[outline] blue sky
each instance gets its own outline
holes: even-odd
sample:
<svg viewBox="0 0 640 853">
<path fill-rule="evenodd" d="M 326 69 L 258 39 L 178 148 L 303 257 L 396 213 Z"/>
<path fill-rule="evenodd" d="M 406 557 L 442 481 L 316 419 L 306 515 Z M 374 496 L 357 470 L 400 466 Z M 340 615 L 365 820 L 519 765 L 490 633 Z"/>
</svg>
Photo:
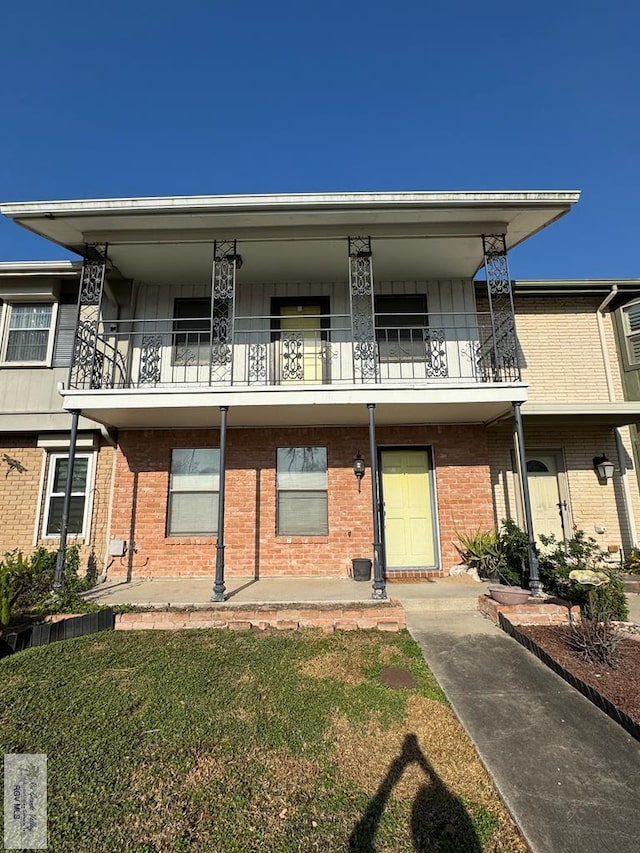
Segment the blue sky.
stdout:
<svg viewBox="0 0 640 853">
<path fill-rule="evenodd" d="M 249 2 L 114 0 L 98 2 L 23 0 L 3 8 L 0 158 L 0 198 L 5 201 L 154 195 L 318 191 L 502 189 L 582 189 L 582 200 L 569 216 L 512 253 L 511 272 L 517 278 L 553 277 L 640 278 L 640 219 L 637 199 L 640 189 L 640 68 L 637 57 L 640 6 L 630 0 L 542 0 L 536 3 L 407 2 Z M 0 223 L 0 260 L 67 257 L 64 252 L 5 220 Z"/>
</svg>

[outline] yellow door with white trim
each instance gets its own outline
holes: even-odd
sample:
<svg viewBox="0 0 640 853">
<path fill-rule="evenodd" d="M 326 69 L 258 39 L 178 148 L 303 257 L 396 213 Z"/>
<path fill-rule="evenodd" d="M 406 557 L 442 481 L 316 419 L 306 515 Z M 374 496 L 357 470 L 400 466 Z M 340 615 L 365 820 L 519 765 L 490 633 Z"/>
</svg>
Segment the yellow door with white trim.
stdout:
<svg viewBox="0 0 640 853">
<path fill-rule="evenodd" d="M 321 309 L 319 305 L 280 306 L 280 379 L 281 383 L 321 383 L 323 379 Z"/>
<path fill-rule="evenodd" d="M 384 510 L 384 524 L 386 563 L 388 568 L 418 568 L 431 567 L 436 564 L 436 556 L 434 536 L 433 499 L 428 450 L 424 449 L 404 449 L 382 450 L 381 455 L 381 475 Z"/>
</svg>

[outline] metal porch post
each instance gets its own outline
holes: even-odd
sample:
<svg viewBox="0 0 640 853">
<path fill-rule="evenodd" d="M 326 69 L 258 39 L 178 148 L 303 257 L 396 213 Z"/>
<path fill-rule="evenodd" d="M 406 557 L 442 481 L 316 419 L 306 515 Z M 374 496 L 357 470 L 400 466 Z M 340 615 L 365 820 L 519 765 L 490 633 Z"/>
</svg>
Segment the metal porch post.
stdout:
<svg viewBox="0 0 640 853">
<path fill-rule="evenodd" d="M 492 336 L 492 367 L 493 381 L 500 382 L 520 381 L 521 377 L 518 355 L 513 297 L 509 270 L 505 235 L 501 234 L 483 235 L 483 249 Z M 489 373 L 486 365 L 481 365 L 485 373 Z M 483 352 L 483 360 L 488 357 Z"/>
<path fill-rule="evenodd" d="M 352 346 L 353 382 L 374 383 L 379 381 L 378 357 L 376 341 L 374 289 L 371 241 L 370 237 L 348 237 L 349 265 L 349 288 Z"/>
<path fill-rule="evenodd" d="M 237 240 L 214 240 L 211 297 L 211 307 L 209 341 L 210 352 L 209 363 L 209 384 L 233 384 L 233 367 L 236 288 L 236 273 L 241 264 L 241 259 L 237 252 Z"/>
<path fill-rule="evenodd" d="M 53 590 L 61 588 L 65 560 L 71 497 L 72 489 L 79 416 L 80 411 L 74 410 L 72 414 L 72 418 L 69 447 L 68 466 L 63 504 L 59 545 L 57 554 Z"/>
<path fill-rule="evenodd" d="M 543 592 L 539 575 L 538 560 L 533 523 L 529 488 L 526 463 L 526 455 L 524 443 L 524 435 L 521 411 L 521 402 L 512 403 L 516 429 L 518 458 L 521 475 L 520 476 L 527 534 L 528 538 L 529 566 L 530 575 L 529 586 L 533 597 L 541 597 Z"/>
<path fill-rule="evenodd" d="M 369 419 L 369 437 L 371 464 L 373 535 L 374 577 L 372 599 L 387 599 L 385 577 L 384 579 L 385 570 L 381 539 L 379 486 L 378 477 L 377 448 L 375 425 L 375 404 L 367 404 Z"/>
<path fill-rule="evenodd" d="M 224 548 L 225 494 L 226 466 L 226 446 L 227 418 L 228 406 L 220 406 L 220 459 L 218 512 L 215 581 L 211 600 L 215 602 L 223 602 L 225 598 L 224 567 Z"/>
<path fill-rule="evenodd" d="M 102 305 L 107 262 L 107 244 L 87 244 L 85 248 L 85 257 L 82 268 L 78 301 L 74 345 L 69 377 L 69 388 L 91 388 L 112 387 L 113 377 L 104 375 L 104 354 L 98 347 Z"/>
</svg>

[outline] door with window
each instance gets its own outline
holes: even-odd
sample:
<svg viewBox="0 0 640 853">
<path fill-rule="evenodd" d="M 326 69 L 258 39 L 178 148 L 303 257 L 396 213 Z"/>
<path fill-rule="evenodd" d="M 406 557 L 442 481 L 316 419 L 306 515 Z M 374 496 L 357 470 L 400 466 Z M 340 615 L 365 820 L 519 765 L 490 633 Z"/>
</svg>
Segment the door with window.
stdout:
<svg viewBox="0 0 640 853">
<path fill-rule="evenodd" d="M 436 556 L 435 517 L 432 475 L 429 450 L 425 448 L 399 448 L 382 450 L 380 463 L 384 528 L 384 540 L 387 569 L 409 569 L 434 567 L 437 562 Z"/>
<path fill-rule="evenodd" d="M 534 528 L 537 539 L 541 535 L 555 537 L 556 541 L 561 542 L 571 535 L 571 527 L 561 451 L 529 451 L 527 455 L 527 472 Z"/>
<path fill-rule="evenodd" d="M 319 384 L 329 381 L 325 368 L 324 347 L 327 337 L 328 317 L 328 300 L 324 298 L 273 298 L 272 305 L 274 352 L 277 381 L 281 384 Z"/>
</svg>

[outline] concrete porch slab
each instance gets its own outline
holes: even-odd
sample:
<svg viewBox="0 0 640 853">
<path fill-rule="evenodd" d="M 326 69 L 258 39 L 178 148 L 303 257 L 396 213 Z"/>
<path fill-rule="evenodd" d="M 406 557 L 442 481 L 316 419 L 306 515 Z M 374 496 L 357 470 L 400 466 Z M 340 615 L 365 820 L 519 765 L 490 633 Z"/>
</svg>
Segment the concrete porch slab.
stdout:
<svg viewBox="0 0 640 853">
<path fill-rule="evenodd" d="M 242 607 L 253 604 L 352 603 L 372 603 L 372 584 L 368 582 L 357 582 L 347 578 L 315 578 L 233 578 L 226 581 L 227 604 Z M 155 578 L 135 579 L 129 582 L 104 583 L 84 594 L 85 599 L 104 605 L 128 604 L 159 609 L 169 607 L 209 608 L 217 606 L 210 601 L 214 580 L 212 577 L 199 578 Z M 406 610 L 436 609 L 441 610 L 474 610 L 481 584 L 454 578 L 446 578 L 433 581 L 387 585 L 388 598 L 402 603 Z"/>
</svg>

